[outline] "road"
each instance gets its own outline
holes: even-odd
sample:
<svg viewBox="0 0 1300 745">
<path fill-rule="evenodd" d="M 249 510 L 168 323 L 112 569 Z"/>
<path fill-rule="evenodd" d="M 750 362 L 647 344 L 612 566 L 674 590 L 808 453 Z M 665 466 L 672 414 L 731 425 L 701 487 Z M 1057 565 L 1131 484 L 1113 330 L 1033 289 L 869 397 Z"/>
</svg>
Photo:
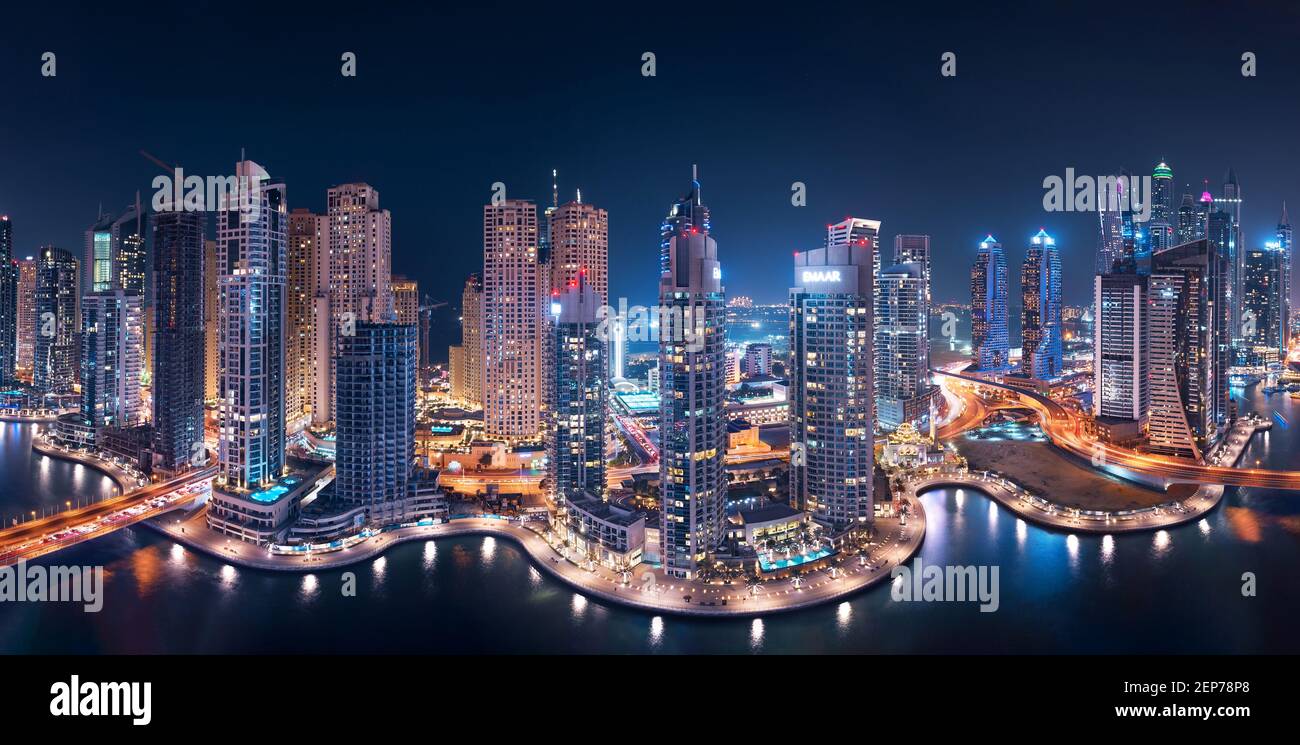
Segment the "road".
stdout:
<svg viewBox="0 0 1300 745">
<path fill-rule="evenodd" d="M 213 465 L 165 482 L 149 485 L 128 493 L 96 502 L 81 508 L 64 511 L 43 519 L 31 521 L 0 531 L 0 566 L 35 558 L 72 545 L 96 538 L 176 508 L 194 499 L 198 493 L 186 491 L 187 486 L 213 478 L 218 468 Z"/>
<path fill-rule="evenodd" d="M 1085 433 L 1085 417 L 1042 395 L 966 374 L 937 368 L 934 371 L 945 389 L 945 394 L 959 397 L 966 406 L 984 405 L 969 387 L 956 385 L 951 381 L 963 381 L 1011 392 L 1016 401 L 1039 414 L 1042 431 L 1058 447 L 1090 462 L 1099 462 L 1177 483 L 1230 485 L 1292 490 L 1300 490 L 1300 472 L 1197 464 L 1189 460 L 1138 452 L 1099 441 Z M 1235 442 L 1245 435 L 1236 430 L 1228 436 Z"/>
</svg>

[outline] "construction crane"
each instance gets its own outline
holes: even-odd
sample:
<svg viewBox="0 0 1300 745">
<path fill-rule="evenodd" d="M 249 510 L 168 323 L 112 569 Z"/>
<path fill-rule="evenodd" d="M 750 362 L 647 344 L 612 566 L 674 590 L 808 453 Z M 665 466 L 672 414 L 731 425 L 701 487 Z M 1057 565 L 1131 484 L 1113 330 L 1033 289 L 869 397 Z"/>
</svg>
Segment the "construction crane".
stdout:
<svg viewBox="0 0 1300 745">
<path fill-rule="evenodd" d="M 421 342 L 420 351 L 420 368 L 424 369 L 430 367 L 430 341 L 431 317 L 432 311 L 447 306 L 446 302 L 435 302 L 426 294 L 423 299 L 424 303 L 417 308 L 419 321 Z"/>
</svg>

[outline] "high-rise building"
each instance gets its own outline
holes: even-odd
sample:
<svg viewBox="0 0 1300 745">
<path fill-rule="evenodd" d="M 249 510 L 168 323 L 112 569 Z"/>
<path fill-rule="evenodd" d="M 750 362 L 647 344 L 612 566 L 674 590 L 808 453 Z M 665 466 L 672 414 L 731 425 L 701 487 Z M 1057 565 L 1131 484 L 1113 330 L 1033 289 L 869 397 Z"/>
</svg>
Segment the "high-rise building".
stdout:
<svg viewBox="0 0 1300 745">
<path fill-rule="evenodd" d="M 362 320 L 384 322 L 392 311 L 391 274 L 391 213 L 379 207 L 379 192 L 366 183 L 349 183 L 330 188 L 327 192 L 327 212 L 321 240 L 328 250 L 317 257 L 319 273 L 328 264 L 328 278 L 322 277 L 328 301 L 328 323 L 317 336 L 316 358 L 330 367 L 326 385 L 322 383 L 313 406 L 313 421 L 326 422 L 333 419 L 333 360 L 337 352 L 340 336 L 349 332 L 355 322 Z"/>
<path fill-rule="evenodd" d="M 917 351 L 918 356 L 915 364 L 920 376 L 917 406 L 925 410 L 921 413 L 922 418 L 928 414 L 929 400 L 937 391 L 930 382 L 930 372 L 929 315 L 932 304 L 932 269 L 930 243 L 930 235 L 897 235 L 895 239 L 894 264 L 917 264 L 921 271 L 923 290 L 923 304 L 918 310 L 921 338 Z M 880 327 L 880 319 L 876 318 L 876 327 Z"/>
<path fill-rule="evenodd" d="M 904 422 L 917 423 L 928 414 L 930 390 L 928 368 L 922 366 L 926 357 L 923 351 L 927 345 L 927 318 L 924 312 L 924 273 L 919 264 L 908 263 L 895 265 L 881 270 L 875 312 L 876 320 L 874 340 L 877 411 L 877 423 L 882 430 L 892 431 Z"/>
<path fill-rule="evenodd" d="M 1205 237 L 1205 211 L 1201 203 L 1196 202 L 1192 193 L 1184 193 L 1177 211 L 1177 222 L 1174 239 L 1176 245 L 1188 243 Z"/>
<path fill-rule="evenodd" d="M 285 364 L 286 416 L 289 423 L 299 422 L 315 410 L 317 370 L 328 370 L 328 361 L 317 358 L 316 333 L 317 262 L 327 261 L 323 256 L 327 251 L 322 240 L 323 219 L 305 208 L 295 208 L 288 215 L 288 266 L 286 300 Z"/>
<path fill-rule="evenodd" d="M 1146 241 L 1152 253 L 1166 249 L 1174 245 L 1177 218 L 1173 203 L 1173 174 L 1171 168 L 1162 161 L 1155 166 L 1152 177 L 1151 214 L 1146 226 Z"/>
<path fill-rule="evenodd" d="M 114 269 L 115 244 L 114 231 L 115 221 L 113 216 L 101 212 L 96 221 L 85 233 L 85 250 L 82 266 L 83 275 L 80 286 L 87 288 L 87 292 L 99 292 L 114 289 L 116 275 Z"/>
<path fill-rule="evenodd" d="M 1222 204 L 1215 202 L 1206 202 L 1207 208 L 1205 237 L 1217 245 L 1227 261 L 1227 274 L 1225 290 L 1228 305 L 1229 341 L 1234 348 L 1241 346 L 1240 302 L 1237 296 L 1240 291 L 1240 282 L 1236 239 L 1237 235 L 1231 204 Z"/>
<path fill-rule="evenodd" d="M 221 300 L 216 242 L 212 240 L 205 240 L 203 257 L 204 263 L 203 279 L 204 283 L 203 305 L 204 321 L 204 402 L 216 402 L 219 394 L 220 370 L 220 336 L 218 327 L 221 305 Z"/>
<path fill-rule="evenodd" d="M 418 329 L 416 325 L 357 321 L 353 334 L 340 336 L 336 368 L 337 405 L 335 415 L 337 439 L 335 498 L 348 506 L 406 499 L 414 461 L 415 431 L 416 352 Z"/>
<path fill-rule="evenodd" d="M 1030 239 L 1021 273 L 1022 310 L 1021 315 L 1022 343 L 1022 370 L 1028 376 L 1041 380 L 1048 380 L 1059 376 L 1063 369 L 1063 358 L 1061 316 L 1061 267 L 1059 251 L 1052 236 L 1041 230 Z"/>
<path fill-rule="evenodd" d="M 664 569 L 669 576 L 688 578 L 696 576 L 700 565 L 721 545 L 726 533 L 724 456 L 727 447 L 724 366 L 725 344 L 725 299 L 716 242 L 710 235 L 706 209 L 699 200 L 699 182 L 693 179 L 690 209 L 695 217 L 688 227 L 674 229 L 661 256 L 668 261 L 660 279 L 659 369 L 660 373 L 660 419 L 661 549 Z M 668 220 L 680 215 L 681 202 L 671 208 Z"/>
<path fill-rule="evenodd" d="M 1284 254 L 1280 242 L 1270 241 L 1262 248 L 1245 250 L 1241 326 L 1239 330 L 1241 345 L 1248 350 L 1275 350 L 1280 354 L 1284 349 L 1283 338 L 1285 325 L 1283 310 L 1283 264 Z"/>
<path fill-rule="evenodd" d="M 483 228 L 484 246 L 482 344 L 484 430 L 486 434 L 510 440 L 535 438 L 540 432 L 541 384 L 542 301 L 539 293 L 537 215 L 535 203 L 522 200 L 506 200 L 498 204 L 485 205 Z"/>
<path fill-rule="evenodd" d="M 604 459 L 604 438 L 608 383 L 608 364 L 605 358 L 605 345 L 599 334 L 600 321 L 599 308 L 605 304 L 595 287 L 586 285 L 584 276 L 579 273 L 574 285 L 556 291 L 552 298 L 551 320 L 548 328 L 547 365 L 546 447 L 550 499 L 558 506 L 585 494 L 604 499 L 606 494 Z M 554 256 L 563 250 L 561 244 L 553 243 Z"/>
<path fill-rule="evenodd" d="M 78 291 L 79 269 L 77 261 L 70 252 L 51 246 L 44 246 L 39 251 L 35 305 L 36 319 L 33 380 L 34 387 L 44 393 L 72 393 L 77 383 L 79 370 L 78 327 Z"/>
<path fill-rule="evenodd" d="M 420 300 L 418 282 L 401 275 L 393 275 L 390 284 L 392 289 L 393 303 L 393 309 L 397 323 L 404 325 L 414 325 L 417 330 L 417 372 L 423 356 L 423 351 L 420 330 Z"/>
<path fill-rule="evenodd" d="M 1287 213 L 1285 201 L 1282 206 L 1282 211 L 1276 231 L 1276 243 L 1282 254 L 1281 259 L 1282 265 L 1280 297 L 1281 337 L 1280 341 L 1281 345 L 1280 354 L 1285 357 L 1290 347 L 1290 324 L 1289 320 L 1293 301 L 1292 267 L 1293 257 L 1293 231 Z"/>
<path fill-rule="evenodd" d="M 687 235 L 693 231 L 708 234 L 711 228 L 709 208 L 703 204 L 697 169 L 693 166 L 691 189 L 680 199 L 672 205 L 660 229 L 660 274 L 669 271 L 671 260 L 669 253 L 672 237 Z"/>
<path fill-rule="evenodd" d="M 448 391 L 451 398 L 457 401 L 466 401 L 467 391 L 465 349 L 463 344 L 448 346 Z"/>
<path fill-rule="evenodd" d="M 478 274 L 472 274 L 467 279 L 462 294 L 461 318 L 463 358 L 463 399 L 474 405 L 483 406 L 483 385 L 484 381 L 483 354 L 484 308 L 483 303 L 483 284 Z"/>
<path fill-rule="evenodd" d="M 82 420 L 95 432 L 105 427 L 133 427 L 141 422 L 142 406 L 140 387 L 143 362 L 143 296 L 118 289 L 87 294 L 81 300 L 82 323 L 80 371 Z"/>
<path fill-rule="evenodd" d="M 592 205 L 582 203 L 580 199 L 559 206 L 548 219 L 549 227 L 550 274 L 548 290 L 563 292 L 577 282 L 579 274 L 585 274 L 585 284 L 592 288 L 605 306 L 608 302 L 608 212 Z"/>
<path fill-rule="evenodd" d="M 14 259 L 13 248 L 12 225 L 11 219 L 7 216 L 0 216 L 0 385 L 9 385 L 14 379 L 17 360 L 18 328 L 18 269 Z"/>
<path fill-rule="evenodd" d="M 1244 291 L 1245 255 L 1246 246 L 1241 234 L 1242 191 L 1234 170 L 1229 167 L 1222 190 L 1222 197 L 1214 200 L 1213 207 L 1215 211 L 1227 213 L 1229 217 L 1227 231 L 1227 252 L 1230 264 L 1230 290 L 1231 322 L 1235 326 L 1230 338 L 1234 343 L 1240 342 L 1241 332 L 1242 300 Z M 1207 236 L 1215 240 L 1213 234 Z M 1220 248 L 1226 244 L 1220 242 Z"/>
<path fill-rule="evenodd" d="M 772 371 L 772 345 L 767 343 L 751 343 L 746 346 L 742 363 L 742 375 L 747 377 L 769 376 Z"/>
<path fill-rule="evenodd" d="M 15 369 L 17 378 L 30 383 L 32 378 L 36 325 L 35 297 L 38 262 L 32 256 L 18 261 L 17 303 L 16 358 Z"/>
<path fill-rule="evenodd" d="M 219 471 L 214 487 L 237 494 L 263 487 L 281 475 L 285 464 L 284 332 L 287 259 L 287 214 L 284 183 L 266 178 L 266 171 L 254 161 L 237 162 L 235 175 L 244 183 L 261 182 L 251 195 L 257 202 L 257 209 L 218 211 L 216 225 L 217 260 L 220 295 L 218 319 L 220 367 L 219 396 Z"/>
<path fill-rule="evenodd" d="M 1123 261 L 1125 252 L 1124 221 L 1118 200 L 1120 193 L 1117 181 L 1116 203 L 1112 204 L 1108 192 L 1098 205 L 1100 231 L 1095 266 L 1095 271 L 1098 275 L 1115 271 L 1117 264 Z"/>
<path fill-rule="evenodd" d="M 207 310 L 201 301 L 205 294 L 204 258 L 206 215 L 200 212 L 170 211 L 153 215 L 153 259 L 152 263 L 153 301 L 154 366 L 152 375 L 153 433 L 153 450 L 156 462 L 162 470 L 175 473 L 202 461 L 204 434 L 204 398 L 206 350 L 204 321 Z"/>
<path fill-rule="evenodd" d="M 1145 430 L 1150 403 L 1148 361 L 1147 277 L 1134 274 L 1101 274 L 1094 279 L 1094 379 L 1093 412 L 1099 421 L 1129 422 L 1132 437 L 1137 437 Z"/>
<path fill-rule="evenodd" d="M 1148 327 L 1150 391 L 1149 446 L 1154 451 L 1199 459 L 1216 440 L 1227 417 L 1227 340 L 1229 319 L 1227 301 L 1228 257 L 1213 240 L 1202 239 L 1155 254 L 1150 278 Z"/>
<path fill-rule="evenodd" d="M 872 519 L 873 511 L 873 300 L 873 247 L 864 242 L 848 242 L 794 254 L 794 282 L 790 294 L 790 344 L 789 415 L 791 435 L 790 493 L 797 506 L 810 512 L 817 521 L 839 532 Z"/>
<path fill-rule="evenodd" d="M 1009 365 L 1008 313 L 1008 273 L 1006 259 L 1001 245 L 991 234 L 979 243 L 979 250 L 971 272 L 972 322 L 972 335 L 973 361 L 979 370 L 1003 370 Z"/>
</svg>

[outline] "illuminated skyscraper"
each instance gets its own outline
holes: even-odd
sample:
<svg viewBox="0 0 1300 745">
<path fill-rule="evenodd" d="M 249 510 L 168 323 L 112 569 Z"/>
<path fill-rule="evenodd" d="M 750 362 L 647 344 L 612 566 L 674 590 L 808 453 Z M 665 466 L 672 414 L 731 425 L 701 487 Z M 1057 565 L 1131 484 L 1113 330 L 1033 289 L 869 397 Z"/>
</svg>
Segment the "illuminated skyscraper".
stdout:
<svg viewBox="0 0 1300 745">
<path fill-rule="evenodd" d="M 16 377 L 30 383 L 34 362 L 34 351 L 36 328 L 35 300 L 36 296 L 36 282 L 38 263 L 33 257 L 17 261 L 18 277 L 17 288 Z M 5 223 L 0 222 L 0 231 Z"/>
<path fill-rule="evenodd" d="M 506 200 L 498 204 L 485 205 L 483 215 L 484 265 L 482 280 L 482 349 L 484 428 L 487 435 L 513 440 L 534 438 L 540 433 L 542 341 L 543 337 L 538 258 L 537 209 L 531 201 Z"/>
<path fill-rule="evenodd" d="M 574 201 L 559 206 L 549 218 L 550 241 L 549 282 L 550 290 L 563 292 L 577 281 L 579 273 L 585 273 L 585 284 L 593 290 L 604 306 L 608 301 L 608 212 L 592 205 Z"/>
<path fill-rule="evenodd" d="M 131 427 L 140 423 L 142 415 L 141 386 L 144 325 L 141 295 L 126 292 L 121 289 L 91 293 L 84 296 L 81 302 L 82 319 L 80 372 L 82 421 L 94 431 L 107 427 Z"/>
<path fill-rule="evenodd" d="M 1147 277 L 1134 274 L 1103 274 L 1094 277 L 1094 380 L 1093 413 L 1108 430 L 1117 431 L 1126 425 L 1126 435 L 1138 438 L 1145 429 L 1150 404 L 1148 362 Z"/>
<path fill-rule="evenodd" d="M 676 236 L 690 234 L 692 230 L 706 234 L 710 231 L 710 219 L 709 208 L 703 204 L 697 170 L 693 167 L 691 188 L 686 195 L 672 205 L 660 229 L 660 273 L 668 272 L 671 262 L 669 254 L 671 239 Z"/>
<path fill-rule="evenodd" d="M 789 410 L 791 437 L 791 498 L 817 520 L 837 532 L 872 520 L 873 426 L 873 250 L 868 241 L 847 242 L 795 254 L 793 287 L 790 291 L 790 365 Z M 914 298 L 919 295 L 919 277 L 913 277 L 909 285 Z"/>
<path fill-rule="evenodd" d="M 467 279 L 462 294 L 461 318 L 462 340 L 460 345 L 463 364 L 453 386 L 462 392 L 459 396 L 474 405 L 483 405 L 483 333 L 484 329 L 483 316 L 483 296 L 482 283 L 478 274 L 472 274 Z"/>
<path fill-rule="evenodd" d="M 1061 313 L 1061 268 L 1059 251 L 1052 236 L 1041 229 L 1030 241 L 1021 273 L 1021 289 L 1022 369 L 1025 375 L 1041 380 L 1048 380 L 1059 376 L 1063 368 Z"/>
<path fill-rule="evenodd" d="M 980 370 L 1003 370 L 1009 365 L 1008 314 L 1008 273 L 1006 259 L 1001 246 L 993 236 L 989 235 L 979 244 L 979 249 L 971 274 L 973 362 Z"/>
<path fill-rule="evenodd" d="M 1280 243 L 1271 240 L 1262 248 L 1256 248 L 1245 251 L 1240 342 L 1246 350 L 1262 352 L 1266 349 L 1282 352 L 1285 323 L 1282 283 L 1284 253 Z"/>
<path fill-rule="evenodd" d="M 1290 315 L 1293 297 L 1292 273 L 1293 251 L 1293 231 L 1287 213 L 1286 206 L 1284 201 L 1276 232 L 1276 242 L 1281 253 L 1282 270 L 1281 279 L 1281 346 L 1280 353 L 1285 356 L 1290 345 Z"/>
<path fill-rule="evenodd" d="M 220 294 L 218 318 L 220 366 L 219 395 L 219 470 L 215 487 L 234 494 L 261 488 L 281 475 L 285 464 L 285 426 L 284 335 L 287 258 L 287 214 L 284 183 L 267 179 L 265 169 L 250 160 L 236 163 L 236 176 L 246 183 L 261 182 L 252 193 L 257 209 L 217 211 L 216 229 L 217 261 Z"/>
<path fill-rule="evenodd" d="M 12 224 L 8 216 L 0 216 L 0 385 L 8 385 L 13 382 L 17 360 L 18 330 L 18 269 L 14 259 L 13 250 Z"/>
<path fill-rule="evenodd" d="M 1229 317 L 1227 295 L 1228 259 L 1213 240 L 1202 239 L 1155 254 L 1150 278 L 1148 328 L 1150 385 L 1149 446 L 1153 451 L 1200 459 L 1216 440 L 1227 417 L 1227 342 Z"/>
<path fill-rule="evenodd" d="M 217 258 L 218 254 L 215 240 L 204 240 L 203 267 L 204 288 L 203 299 L 204 327 L 204 401 L 215 403 L 219 393 L 220 369 L 220 335 L 218 326 L 221 304 L 221 298 Z"/>
<path fill-rule="evenodd" d="M 548 476 L 551 500 L 557 505 L 586 494 L 603 499 L 606 492 L 604 460 L 604 437 L 608 382 L 608 364 L 605 358 L 605 345 L 599 337 L 599 308 L 604 304 L 594 287 L 587 286 L 580 273 L 573 285 L 557 290 L 551 301 L 551 319 L 547 330 L 546 441 Z"/>
<path fill-rule="evenodd" d="M 1152 253 L 1163 250 L 1174 245 L 1176 217 L 1173 204 L 1173 172 L 1167 164 L 1160 162 L 1154 169 L 1152 178 L 1151 207 L 1151 216 L 1145 227 L 1147 242 Z"/>
<path fill-rule="evenodd" d="M 206 311 L 202 301 L 205 295 L 204 258 L 206 215 L 200 212 L 169 211 L 153 215 L 153 247 L 152 278 L 154 285 L 153 299 L 154 365 L 152 379 L 153 429 L 153 451 L 160 467 L 167 472 L 181 471 L 202 460 L 204 433 L 205 335 L 204 320 Z"/>
<path fill-rule="evenodd" d="M 1177 223 L 1175 231 L 1175 244 L 1179 245 L 1197 240 L 1205 237 L 1205 213 L 1202 203 L 1198 203 L 1191 193 L 1184 193 L 1179 207 L 1177 211 Z"/>
<path fill-rule="evenodd" d="M 327 294 L 329 324 L 325 333 L 317 333 L 318 344 L 325 343 L 328 348 L 315 350 L 318 360 L 330 360 L 329 396 L 318 395 L 313 403 L 313 421 L 333 420 L 333 358 L 338 349 L 340 335 L 348 333 L 355 322 L 362 320 L 380 322 L 389 318 L 392 311 L 391 274 L 391 213 L 379 207 L 379 192 L 366 183 L 349 183 L 329 188 L 327 192 L 327 212 L 321 240 L 329 252 L 317 257 L 318 274 L 323 268 L 323 260 L 328 259 L 328 277 L 324 285 Z M 326 385 L 320 384 L 319 392 L 323 394 Z"/>
<path fill-rule="evenodd" d="M 696 218 L 687 228 L 680 225 L 668 237 L 661 256 L 667 263 L 660 280 L 659 368 L 660 372 L 660 416 L 661 550 L 665 572 L 673 577 L 694 578 L 700 565 L 720 546 L 726 534 L 724 457 L 727 446 L 725 403 L 725 300 L 716 243 L 709 233 L 706 208 L 699 201 L 699 182 L 694 180 L 689 207 Z M 669 214 L 670 223 L 683 205 L 679 202 Z"/>
<path fill-rule="evenodd" d="M 393 309 L 397 323 L 405 325 L 414 325 L 417 329 L 417 369 L 422 356 L 421 340 L 419 332 L 420 318 L 419 305 L 420 301 L 418 284 L 415 280 L 399 275 L 392 275 L 391 284 L 393 299 Z"/>
<path fill-rule="evenodd" d="M 335 498 L 346 505 L 365 505 L 406 499 L 414 461 L 416 420 L 415 415 L 417 325 L 358 321 L 352 334 L 340 335 L 336 367 L 337 410 L 335 419 L 337 436 Z"/>
<path fill-rule="evenodd" d="M 286 295 L 286 370 L 286 422 L 300 422 L 309 413 L 314 412 L 317 393 L 316 378 L 318 371 L 328 371 L 327 360 L 317 358 L 316 308 L 318 265 L 326 250 L 321 237 L 326 222 L 306 208 L 292 209 L 288 217 L 288 267 Z"/>
<path fill-rule="evenodd" d="M 879 289 L 875 310 L 874 350 L 878 425 L 882 430 L 892 431 L 905 422 L 918 423 L 928 414 L 930 389 L 928 367 L 922 367 L 927 357 L 924 352 L 928 344 L 925 310 L 924 273 L 919 264 L 909 263 L 883 268 L 879 276 Z"/>
<path fill-rule="evenodd" d="M 39 251 L 35 305 L 36 319 L 33 380 L 35 388 L 44 393 L 72 393 L 79 374 L 78 323 L 78 291 L 79 269 L 77 260 L 68 251 L 51 246 L 43 246 Z"/>
</svg>

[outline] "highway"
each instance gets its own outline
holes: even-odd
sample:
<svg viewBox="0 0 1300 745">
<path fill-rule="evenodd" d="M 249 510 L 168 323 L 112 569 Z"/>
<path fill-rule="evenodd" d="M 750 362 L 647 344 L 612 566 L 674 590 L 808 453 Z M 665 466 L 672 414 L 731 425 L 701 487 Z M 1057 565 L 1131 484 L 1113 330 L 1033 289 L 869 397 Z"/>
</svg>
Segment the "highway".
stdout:
<svg viewBox="0 0 1300 745">
<path fill-rule="evenodd" d="M 1198 464 L 1189 460 L 1139 452 L 1102 442 L 1085 434 L 1084 417 L 1067 409 L 1046 396 L 959 372 L 936 368 L 932 371 L 938 375 L 947 395 L 960 398 L 963 405 L 977 411 L 985 405 L 968 387 L 954 384 L 948 381 L 961 381 L 1011 392 L 1016 401 L 1039 414 L 1041 429 L 1056 446 L 1081 458 L 1094 462 L 1099 461 L 1135 472 L 1164 479 L 1171 483 L 1212 484 L 1295 490 L 1300 490 L 1300 471 L 1287 471 L 1219 466 Z M 959 416 L 959 421 L 966 426 L 976 426 L 982 418 Z M 949 425 L 947 437 L 959 432 Z M 1244 436 L 1235 431 L 1228 436 L 1235 438 Z"/>
</svg>

